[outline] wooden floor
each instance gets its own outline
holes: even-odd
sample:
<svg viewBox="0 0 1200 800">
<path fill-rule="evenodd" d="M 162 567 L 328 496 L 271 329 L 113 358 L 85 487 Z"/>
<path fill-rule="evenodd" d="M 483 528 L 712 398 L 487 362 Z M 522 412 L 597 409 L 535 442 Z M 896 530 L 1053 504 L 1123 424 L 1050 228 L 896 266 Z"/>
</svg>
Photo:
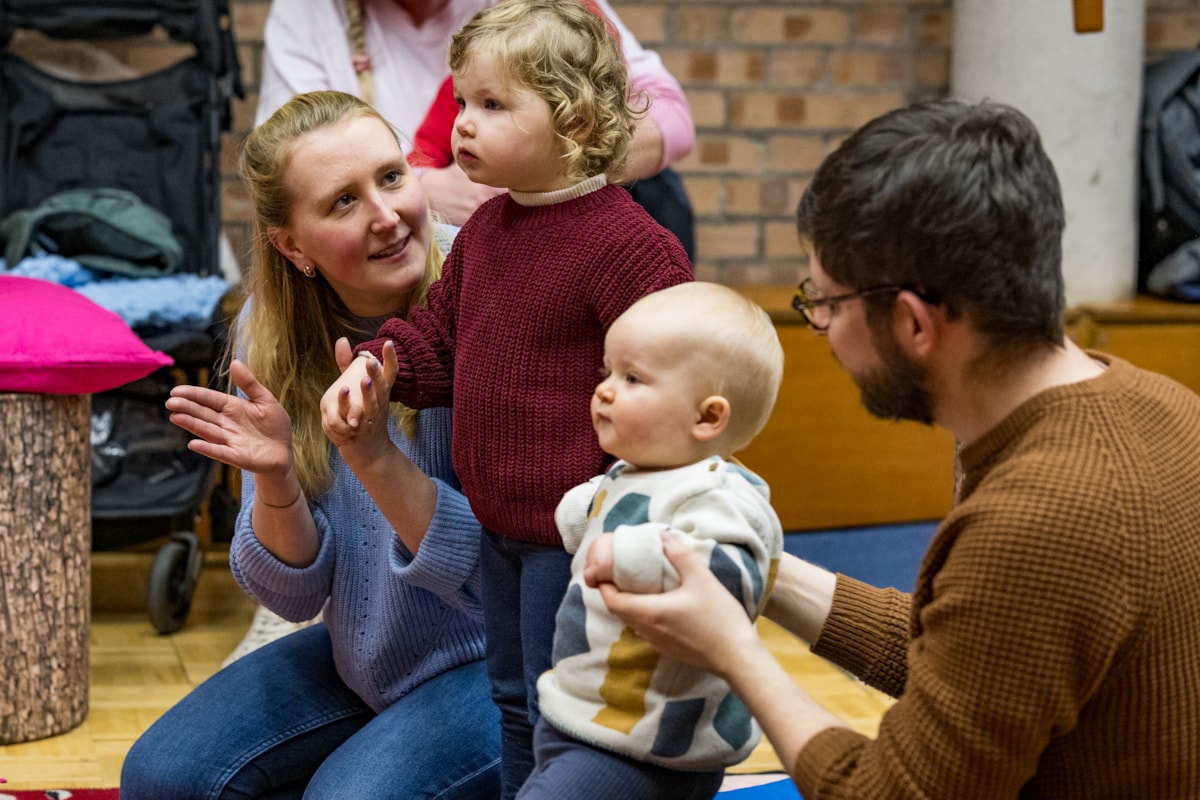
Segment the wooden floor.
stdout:
<svg viewBox="0 0 1200 800">
<path fill-rule="evenodd" d="M 233 581 L 228 568 L 227 551 L 209 550 L 186 626 L 179 632 L 166 636 L 155 633 L 146 616 L 144 594 L 153 552 L 93 553 L 93 603 L 90 658 L 91 670 L 89 715 L 81 725 L 62 735 L 28 743 L 0 747 L 0 789 L 109 788 L 118 786 L 121 764 L 130 745 L 165 710 L 218 669 L 225 656 L 238 644 L 252 617 L 254 606 Z M 765 620 L 760 628 L 790 672 L 826 706 L 858 730 L 873 735 L 888 700 L 809 654 L 805 645 Z M 765 741 L 746 762 L 730 772 L 752 773 L 780 770 L 778 759 Z"/>
</svg>

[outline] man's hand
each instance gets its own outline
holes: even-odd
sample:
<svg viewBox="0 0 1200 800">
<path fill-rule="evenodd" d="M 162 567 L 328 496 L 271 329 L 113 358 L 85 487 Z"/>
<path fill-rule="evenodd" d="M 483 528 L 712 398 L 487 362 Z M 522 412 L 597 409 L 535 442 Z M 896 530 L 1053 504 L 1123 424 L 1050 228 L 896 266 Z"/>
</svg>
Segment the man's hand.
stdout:
<svg viewBox="0 0 1200 800">
<path fill-rule="evenodd" d="M 584 580 L 589 587 L 596 588 L 603 583 L 612 583 L 615 579 L 614 572 L 613 533 L 603 533 L 593 541 L 588 550 L 584 573 Z"/>
<path fill-rule="evenodd" d="M 642 637 L 664 655 L 723 676 L 735 665 L 739 651 L 745 652 L 758 642 L 757 631 L 739 602 L 720 583 L 698 556 L 672 532 L 662 533 L 664 552 L 679 574 L 681 583 L 677 589 L 657 594 L 640 594 L 621 592 L 611 581 L 598 585 L 609 610 L 628 624 Z"/>
</svg>

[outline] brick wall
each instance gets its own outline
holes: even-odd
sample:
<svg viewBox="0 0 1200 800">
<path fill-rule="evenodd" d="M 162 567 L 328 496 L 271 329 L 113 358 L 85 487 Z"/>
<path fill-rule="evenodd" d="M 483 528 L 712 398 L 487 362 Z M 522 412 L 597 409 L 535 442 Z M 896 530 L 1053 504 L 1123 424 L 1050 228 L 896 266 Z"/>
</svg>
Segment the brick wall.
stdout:
<svg viewBox="0 0 1200 800">
<path fill-rule="evenodd" d="M 816 3 L 773 0 L 665 0 L 611 3 L 643 45 L 655 49 L 686 89 L 698 131 L 695 151 L 678 165 L 697 213 L 697 278 L 731 284 L 792 284 L 805 264 L 793 229 L 792 214 L 807 181 L 824 154 L 854 128 L 884 111 L 915 100 L 944 94 L 948 90 L 952 19 L 952 0 L 824 0 Z M 231 0 L 248 96 L 236 105 L 234 129 L 225 139 L 224 227 L 239 258 L 247 252 L 248 207 L 232 171 L 237 147 L 253 120 L 261 57 L 261 33 L 270 0 Z M 1200 43 L 1200 0 L 1147 0 L 1146 47 L 1148 61 Z"/>
</svg>

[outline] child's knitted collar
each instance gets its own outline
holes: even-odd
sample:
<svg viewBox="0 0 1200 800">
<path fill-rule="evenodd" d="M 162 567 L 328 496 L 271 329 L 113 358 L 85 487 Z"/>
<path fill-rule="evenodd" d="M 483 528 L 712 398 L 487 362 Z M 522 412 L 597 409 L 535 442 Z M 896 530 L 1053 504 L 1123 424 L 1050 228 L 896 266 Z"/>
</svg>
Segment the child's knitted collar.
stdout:
<svg viewBox="0 0 1200 800">
<path fill-rule="evenodd" d="M 602 173 L 586 179 L 567 188 L 546 192 L 524 192 L 509 190 L 510 197 L 517 203 L 523 206 L 543 206 L 556 204 L 581 197 L 603 188 L 608 183 L 606 174 Z"/>
</svg>

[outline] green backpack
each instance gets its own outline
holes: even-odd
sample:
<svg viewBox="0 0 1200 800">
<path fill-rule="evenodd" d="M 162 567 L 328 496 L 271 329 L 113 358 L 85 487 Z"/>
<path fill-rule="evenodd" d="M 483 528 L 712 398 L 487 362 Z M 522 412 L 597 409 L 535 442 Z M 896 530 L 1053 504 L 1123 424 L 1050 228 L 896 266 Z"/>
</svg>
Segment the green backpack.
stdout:
<svg viewBox="0 0 1200 800">
<path fill-rule="evenodd" d="M 35 207 L 12 212 L 0 222 L 0 239 L 5 240 L 4 257 L 10 269 L 25 257 L 52 254 L 72 259 L 87 267 L 133 277 L 157 277 L 174 273 L 183 261 L 183 249 L 166 215 L 126 190 L 105 187 L 67 190 L 50 196 Z"/>
</svg>

